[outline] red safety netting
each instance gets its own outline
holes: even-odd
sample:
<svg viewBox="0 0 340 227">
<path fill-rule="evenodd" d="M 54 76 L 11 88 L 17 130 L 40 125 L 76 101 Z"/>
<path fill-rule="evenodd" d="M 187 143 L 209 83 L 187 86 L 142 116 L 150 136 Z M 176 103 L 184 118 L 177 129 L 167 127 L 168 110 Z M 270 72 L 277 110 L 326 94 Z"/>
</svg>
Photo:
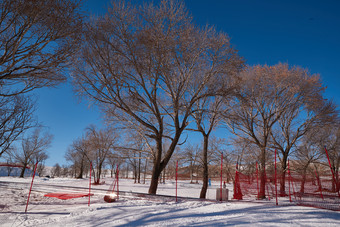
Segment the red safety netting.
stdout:
<svg viewBox="0 0 340 227">
<path fill-rule="evenodd" d="M 91 196 L 93 196 L 93 194 L 85 193 L 50 193 L 43 195 L 46 197 L 52 197 L 64 200 L 73 199 L 75 198 L 86 197 L 90 195 Z"/>
<path fill-rule="evenodd" d="M 340 211 L 340 198 L 339 194 L 340 182 L 338 176 L 334 177 L 327 168 L 324 168 L 318 172 L 316 169 L 311 168 L 307 171 L 301 171 L 296 166 L 294 170 L 287 169 L 286 173 L 278 172 L 275 175 L 275 169 L 271 168 L 264 173 L 265 179 L 265 194 L 264 198 L 267 200 L 277 201 L 279 205 L 285 202 L 293 202 L 299 205 L 308 206 L 339 211 Z M 250 173 L 242 173 L 242 170 L 236 169 L 234 181 L 234 191 L 233 198 L 238 200 L 245 199 L 255 200 L 261 198 L 260 193 L 261 177 L 258 169 Z"/>
</svg>

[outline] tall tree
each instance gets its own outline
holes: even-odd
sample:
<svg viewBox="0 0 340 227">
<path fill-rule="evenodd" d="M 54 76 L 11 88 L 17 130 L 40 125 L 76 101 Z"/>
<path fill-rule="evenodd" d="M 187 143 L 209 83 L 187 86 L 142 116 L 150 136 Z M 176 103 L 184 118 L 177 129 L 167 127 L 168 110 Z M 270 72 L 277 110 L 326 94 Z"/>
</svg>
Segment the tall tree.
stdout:
<svg viewBox="0 0 340 227">
<path fill-rule="evenodd" d="M 19 163 L 23 166 L 21 172 L 20 177 L 24 177 L 25 170 L 28 165 L 32 165 L 32 166 L 37 162 L 45 160 L 47 157 L 47 153 L 46 149 L 48 149 L 49 148 L 52 141 L 53 137 L 51 134 L 47 133 L 41 134 L 42 133 L 40 128 L 36 128 L 31 134 L 26 137 L 22 139 L 22 148 L 21 150 L 15 149 L 13 152 L 13 156 L 15 161 Z"/>
<path fill-rule="evenodd" d="M 308 70 L 296 67 L 289 69 L 288 65 L 279 65 L 282 67 L 283 79 L 287 80 L 286 86 L 289 86 L 292 92 L 282 94 L 287 100 L 288 104 L 286 109 L 278 121 L 270 132 L 272 143 L 271 147 L 278 150 L 280 154 L 281 169 L 280 188 L 280 194 L 285 196 L 285 179 L 287 167 L 287 161 L 290 154 L 294 147 L 307 133 L 315 128 L 319 128 L 334 124 L 337 117 L 336 105 L 324 99 L 322 94 L 325 88 L 322 84 L 318 75 L 311 75 Z"/>
<path fill-rule="evenodd" d="M 282 117 L 295 103 L 293 101 L 301 89 L 300 85 L 295 79 L 303 79 L 298 68 L 294 67 L 290 68 L 288 65 L 282 64 L 272 66 L 257 66 L 249 67 L 243 71 L 240 75 L 242 82 L 240 86 L 239 96 L 233 101 L 230 109 L 225 113 L 225 121 L 232 133 L 246 141 L 257 146 L 260 152 L 258 159 L 260 172 L 260 189 L 259 198 L 265 198 L 265 185 L 266 179 L 265 175 L 266 157 L 271 140 L 272 130 L 274 126 Z"/>
<path fill-rule="evenodd" d="M 89 169 L 89 160 L 85 157 L 89 154 L 90 150 L 87 144 L 85 137 L 74 140 L 68 149 L 65 155 L 65 159 L 70 162 L 74 164 L 73 165 L 74 174 L 76 178 L 83 178 L 83 175 L 86 170 Z"/>
<path fill-rule="evenodd" d="M 86 129 L 86 133 L 87 145 L 90 151 L 86 156 L 91 162 L 93 166 L 93 170 L 95 174 L 93 175 L 95 184 L 99 184 L 100 182 L 101 174 L 105 164 L 106 160 L 111 153 L 118 138 L 118 133 L 114 133 L 111 129 L 107 128 L 107 129 L 98 129 L 97 130 L 95 126 L 91 126 Z"/>
<path fill-rule="evenodd" d="M 201 133 L 203 137 L 203 147 L 201 161 L 202 159 L 203 171 L 203 175 L 202 173 L 203 181 L 202 188 L 200 194 L 200 198 L 206 198 L 206 194 L 208 187 L 208 180 L 209 176 L 208 165 L 208 156 L 209 138 L 213 130 L 217 125 L 220 119 L 220 109 L 223 104 L 222 98 L 213 96 L 214 97 L 206 97 L 197 101 L 193 107 L 193 111 L 192 116 L 195 120 L 197 129 L 190 129 Z"/>
<path fill-rule="evenodd" d="M 307 173 L 313 171 L 311 172 L 314 176 L 314 172 L 311 165 L 322 161 L 323 156 L 324 152 L 322 147 L 321 149 L 318 143 L 320 137 L 317 129 L 312 130 L 303 137 L 301 142 L 297 147 L 296 151 L 294 154 L 296 160 L 295 171 L 296 171 L 301 174 L 302 178 L 300 188 L 300 193 L 304 193 L 305 189 L 305 185 L 307 177 Z"/>
<path fill-rule="evenodd" d="M 194 181 L 193 177 L 196 176 L 196 183 L 198 183 L 198 170 L 200 166 L 199 159 L 199 155 L 201 155 L 200 148 L 198 145 L 187 144 L 184 149 L 182 155 L 182 163 L 189 164 L 188 169 L 189 167 L 190 177 L 190 183 L 194 183 Z"/>
<path fill-rule="evenodd" d="M 330 165 L 331 170 L 334 174 L 334 177 L 332 181 L 332 191 L 335 192 L 340 190 L 339 176 L 340 160 L 340 125 L 339 121 L 331 125 L 325 125 L 317 129 L 312 139 L 314 140 L 318 147 L 320 151 L 327 166 L 329 166 L 328 159 L 329 158 Z M 326 147 L 328 154 L 328 158 L 326 154 L 325 147 Z"/>
<path fill-rule="evenodd" d="M 178 3 L 174 1 L 162 1 L 159 5 L 147 4 L 137 7 L 119 0 L 119 2 L 114 2 L 106 15 L 86 25 L 85 40 L 73 73 L 75 87 L 78 93 L 97 104 L 107 113 L 116 118 L 124 119 L 124 124 L 132 124 L 142 129 L 144 134 L 153 145 L 153 165 L 152 176 L 149 193 L 156 194 L 159 176 L 169 161 L 180 139 L 182 133 L 188 124 L 194 103 L 201 98 L 214 94 L 227 82 L 226 77 L 238 70 L 242 62 L 236 51 L 230 46 L 229 39 L 225 34 L 218 33 L 210 27 L 203 29 L 194 26 L 182 3 Z M 170 145 L 163 154 L 163 139 L 170 140 Z"/>
</svg>

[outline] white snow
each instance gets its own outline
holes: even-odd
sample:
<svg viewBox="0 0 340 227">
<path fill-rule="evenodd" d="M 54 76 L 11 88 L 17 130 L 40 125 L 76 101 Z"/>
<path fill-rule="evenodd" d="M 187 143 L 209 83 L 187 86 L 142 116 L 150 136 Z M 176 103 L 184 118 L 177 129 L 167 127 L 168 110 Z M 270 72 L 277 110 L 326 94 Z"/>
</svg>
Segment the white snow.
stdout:
<svg viewBox="0 0 340 227">
<path fill-rule="evenodd" d="M 304 207 L 286 203 L 282 206 L 275 206 L 274 201 L 238 201 L 218 202 L 213 200 L 217 189 L 220 184 L 214 181 L 208 192 L 209 201 L 186 199 L 179 198 L 177 203 L 174 197 L 138 197 L 130 193 L 120 194 L 118 202 L 106 203 L 103 198 L 113 180 L 109 178 L 104 179 L 106 184 L 91 187 L 94 194 L 90 199 L 91 203 L 88 207 L 88 197 L 65 200 L 61 200 L 44 196 L 44 194 L 52 192 L 79 192 L 88 193 L 88 179 L 82 179 L 56 178 L 52 179 L 35 177 L 27 213 L 25 211 L 28 192 L 31 182 L 31 178 L 0 177 L 0 226 L 132 226 L 242 226 L 340 226 L 340 212 Z M 201 184 L 191 184 L 185 181 L 180 181 L 178 185 L 178 196 L 198 198 Z M 128 192 L 147 192 L 149 184 L 134 184 L 132 180 L 119 180 L 119 189 Z M 167 184 L 159 184 L 158 194 L 175 196 L 175 181 L 167 181 Z M 233 193 L 229 192 L 229 199 Z"/>
</svg>

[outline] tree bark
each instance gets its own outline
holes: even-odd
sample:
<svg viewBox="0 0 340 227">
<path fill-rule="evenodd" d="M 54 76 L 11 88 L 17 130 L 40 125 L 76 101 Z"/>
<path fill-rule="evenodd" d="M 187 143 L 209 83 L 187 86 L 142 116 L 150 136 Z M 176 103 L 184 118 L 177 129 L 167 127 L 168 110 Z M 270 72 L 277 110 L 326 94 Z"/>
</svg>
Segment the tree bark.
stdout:
<svg viewBox="0 0 340 227">
<path fill-rule="evenodd" d="M 27 164 L 24 164 L 21 170 L 20 177 L 20 178 L 24 178 L 24 174 L 27 166 Z"/>
<path fill-rule="evenodd" d="M 203 183 L 200 194 L 200 198 L 204 199 L 206 198 L 206 194 L 208 187 L 208 135 L 202 135 L 204 136 L 203 153 Z"/>
<path fill-rule="evenodd" d="M 281 168 L 281 176 L 280 187 L 280 191 L 279 195 L 281 196 L 285 196 L 287 195 L 285 191 L 285 187 L 286 175 L 287 162 L 288 156 L 286 155 L 284 155 L 282 159 Z"/>
<path fill-rule="evenodd" d="M 155 163 L 153 167 L 151 181 L 148 193 L 154 195 L 156 194 L 158 186 L 159 178 L 161 173 L 160 166 L 159 164 Z"/>
<path fill-rule="evenodd" d="M 265 196 L 266 176 L 265 168 L 266 162 L 266 148 L 262 148 L 261 150 L 260 163 L 260 186 L 259 199 L 264 199 L 267 197 Z"/>
</svg>

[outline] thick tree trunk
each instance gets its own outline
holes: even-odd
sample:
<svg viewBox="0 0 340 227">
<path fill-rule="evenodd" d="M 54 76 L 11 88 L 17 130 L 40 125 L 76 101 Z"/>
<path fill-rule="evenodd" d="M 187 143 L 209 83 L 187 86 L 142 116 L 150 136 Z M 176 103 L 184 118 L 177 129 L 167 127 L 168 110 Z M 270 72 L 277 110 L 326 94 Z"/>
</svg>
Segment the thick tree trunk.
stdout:
<svg viewBox="0 0 340 227">
<path fill-rule="evenodd" d="M 165 184 L 166 170 L 166 168 L 164 168 L 163 171 L 163 182 L 161 183 Z"/>
<path fill-rule="evenodd" d="M 302 179 L 300 189 L 300 193 L 304 193 L 304 189 L 306 178 L 306 174 L 304 173 L 302 177 Z"/>
<path fill-rule="evenodd" d="M 20 178 L 24 178 L 24 174 L 27 166 L 27 164 L 24 164 L 21 170 L 20 177 Z"/>
<path fill-rule="evenodd" d="M 173 153 L 180 138 L 180 136 L 184 128 L 180 129 L 179 128 L 177 132 L 176 130 L 176 134 L 173 139 L 171 144 L 162 161 L 162 136 L 158 136 L 160 137 L 156 140 L 157 148 L 156 153 L 153 162 L 153 167 L 151 181 L 148 193 L 151 194 L 156 194 L 158 186 L 158 181 L 161 174 L 163 170 L 167 165 Z"/>
<path fill-rule="evenodd" d="M 285 196 L 287 195 L 285 191 L 285 186 L 286 176 L 287 160 L 288 157 L 285 154 L 282 159 L 281 168 L 281 176 L 280 187 L 280 191 L 279 195 L 281 196 Z"/>
<path fill-rule="evenodd" d="M 84 169 L 83 165 L 81 165 L 79 175 L 75 178 L 82 179 L 83 177 L 83 173 Z"/>
<path fill-rule="evenodd" d="M 259 199 L 264 199 L 266 198 L 265 194 L 266 192 L 265 188 L 266 184 L 266 174 L 265 170 L 266 160 L 266 149 L 264 148 L 261 149 L 260 162 L 260 186 Z"/>
<path fill-rule="evenodd" d="M 148 193 L 150 194 L 154 194 L 155 195 L 157 191 L 159 180 L 159 176 L 160 178 L 162 170 L 161 168 L 161 164 L 162 146 L 162 138 L 160 138 L 155 142 L 157 143 L 156 154 L 153 161 L 153 165 L 151 181 Z"/>
<path fill-rule="evenodd" d="M 208 136 L 206 135 L 202 135 L 204 136 L 203 153 L 203 179 L 203 183 L 200 194 L 200 198 L 204 199 L 206 198 L 206 194 L 208 187 Z"/>
<path fill-rule="evenodd" d="M 159 179 L 161 172 L 159 164 L 155 163 L 153 167 L 151 181 L 148 193 L 151 194 L 155 195 L 157 191 Z"/>
</svg>

